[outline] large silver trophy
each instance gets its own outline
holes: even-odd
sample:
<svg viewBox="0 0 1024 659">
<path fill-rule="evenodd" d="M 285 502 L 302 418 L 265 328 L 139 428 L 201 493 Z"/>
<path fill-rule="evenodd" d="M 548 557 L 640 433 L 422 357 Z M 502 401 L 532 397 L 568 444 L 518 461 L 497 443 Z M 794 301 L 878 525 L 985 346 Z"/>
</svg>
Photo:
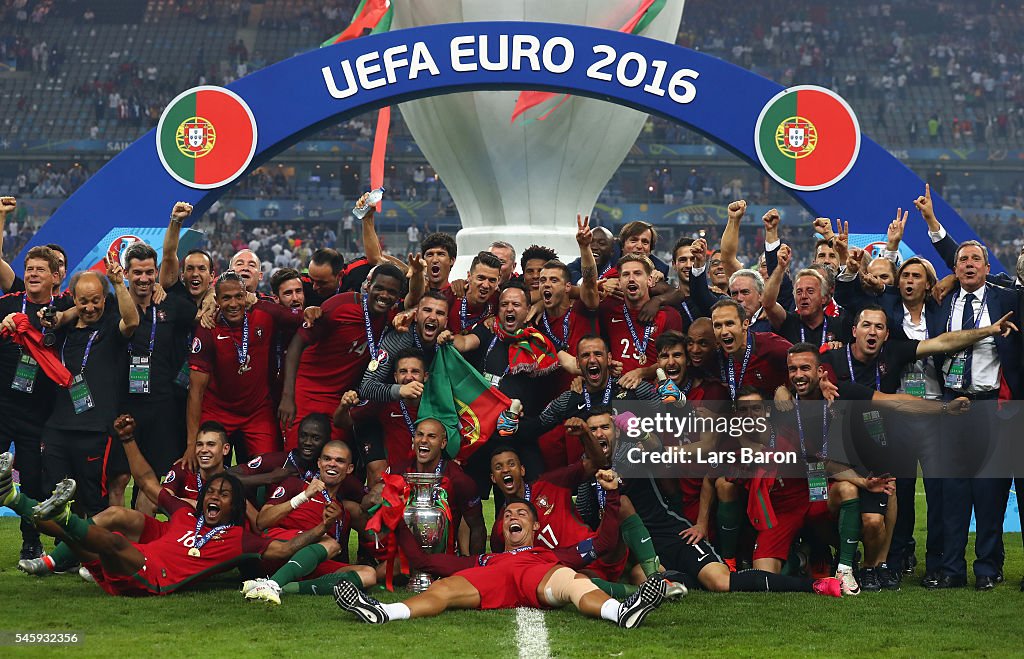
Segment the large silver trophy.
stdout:
<svg viewBox="0 0 1024 659">
<path fill-rule="evenodd" d="M 403 475 L 410 488 L 410 494 L 404 513 L 404 520 L 425 553 L 442 553 L 446 551 L 446 541 L 449 521 L 439 502 L 441 490 L 440 486 L 441 476 L 433 473 L 407 473 Z M 407 589 L 417 593 L 425 591 L 433 580 L 427 572 L 412 571 Z"/>
</svg>

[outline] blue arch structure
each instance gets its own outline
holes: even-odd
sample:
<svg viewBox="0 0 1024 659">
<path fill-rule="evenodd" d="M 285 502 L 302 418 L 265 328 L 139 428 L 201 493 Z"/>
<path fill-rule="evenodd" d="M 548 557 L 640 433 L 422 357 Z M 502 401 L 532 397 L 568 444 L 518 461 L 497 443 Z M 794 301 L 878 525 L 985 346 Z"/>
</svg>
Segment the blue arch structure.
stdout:
<svg viewBox="0 0 1024 659">
<path fill-rule="evenodd" d="M 524 22 L 481 22 L 439 25 L 382 33 L 303 53 L 242 78 L 227 86 L 247 102 L 258 124 L 258 145 L 249 169 L 254 169 L 289 147 L 324 128 L 371 109 L 421 97 L 471 90 L 550 90 L 606 100 L 676 121 L 720 144 L 762 171 L 754 146 L 754 129 L 760 110 L 783 86 L 722 60 L 677 45 L 608 30 L 573 25 Z M 233 184 L 209 190 L 194 189 L 176 181 L 163 168 L 157 155 L 155 131 L 150 131 L 112 160 L 76 191 L 35 235 L 20 255 L 33 245 L 58 242 L 68 250 L 69 271 L 93 265 L 84 261 L 114 229 L 149 234 L 166 226 L 170 208 L 178 199 L 194 204 L 197 218 Z M 830 187 L 815 191 L 786 190 L 813 215 L 847 219 L 858 233 L 884 233 L 897 207 L 909 208 L 925 182 L 879 145 L 863 135 L 857 162 L 845 177 Z M 473 37 L 477 46 L 486 34 L 492 62 L 500 35 L 529 35 L 544 44 L 563 44 L 550 50 L 553 67 L 537 70 L 525 65 L 518 70 L 455 70 L 450 47 L 456 37 Z M 398 69 L 394 81 L 341 98 L 332 98 L 322 69 L 329 68 L 339 89 L 344 89 L 343 61 L 356 70 L 357 57 L 406 45 L 405 59 L 409 59 L 417 43 L 430 54 L 438 72 L 423 71 L 410 80 L 408 67 Z M 678 69 L 690 69 L 698 75 L 689 77 L 694 93 L 688 103 L 644 90 L 653 80 L 656 59 L 666 63 L 661 89 Z M 936 213 L 953 236 L 961 240 L 977 237 L 963 219 L 942 199 L 933 194 Z M 904 241 L 917 252 L 929 245 L 924 222 L 915 218 L 909 223 Z M 612 74 L 611 81 L 588 75 L 588 70 L 603 57 L 609 46 L 618 57 L 601 71 Z M 637 53 L 624 68 L 625 85 L 615 76 L 618 62 L 627 53 Z M 637 74 L 639 58 L 648 62 L 646 77 L 633 87 L 629 78 Z M 563 70 L 564 40 L 570 41 L 574 54 L 572 65 Z M 383 81 L 383 71 L 370 76 Z"/>
</svg>

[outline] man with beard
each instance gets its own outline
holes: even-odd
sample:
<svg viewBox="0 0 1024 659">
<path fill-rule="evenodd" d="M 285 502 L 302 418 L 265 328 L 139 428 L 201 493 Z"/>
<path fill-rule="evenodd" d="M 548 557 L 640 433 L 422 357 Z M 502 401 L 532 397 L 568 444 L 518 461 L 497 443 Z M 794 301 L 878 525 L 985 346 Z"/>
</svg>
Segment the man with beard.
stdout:
<svg viewBox="0 0 1024 659">
<path fill-rule="evenodd" d="M 5 387 L 4 395 L 0 395 L 0 413 L 5 421 L 0 432 L 0 441 L 6 448 L 13 440 L 18 469 L 24 491 L 31 497 L 38 498 L 44 495 L 41 435 L 44 423 L 52 409 L 54 397 L 57 393 L 53 381 L 44 375 L 35 359 L 10 338 L 0 338 L 0 386 Z M 37 246 L 30 249 L 25 258 L 24 267 L 24 291 L 0 296 L 0 315 L 3 319 L 3 326 L 12 332 L 16 331 L 16 314 L 24 314 L 35 329 L 42 330 L 40 310 L 52 305 L 59 310 L 68 309 L 72 304 L 70 295 L 54 299 L 52 293 L 59 267 L 55 252 L 48 247 Z M 21 521 L 22 542 L 21 559 L 36 559 L 44 552 L 38 534 L 29 522 Z"/>
<path fill-rule="evenodd" d="M 595 312 L 600 302 L 597 287 L 597 267 L 591 251 L 593 234 L 589 226 L 589 217 L 578 217 L 576 238 L 580 249 L 583 276 L 578 292 L 578 300 L 571 299 L 572 275 L 567 267 L 558 260 L 549 260 L 541 268 L 538 282 L 543 310 L 533 322 L 534 326 L 548 337 L 558 351 L 563 351 L 574 356 L 578 341 L 584 335 L 598 333 L 598 327 Z M 567 389 L 572 378 L 567 371 L 558 376 L 560 390 Z"/>
<path fill-rule="evenodd" d="M 471 557 L 457 557 L 441 554 L 425 554 L 403 521 L 396 530 L 399 544 L 414 566 L 444 578 L 432 583 L 428 590 L 399 603 L 383 604 L 348 584 L 339 583 L 335 590 L 336 603 L 366 623 L 382 624 L 390 621 L 437 615 L 450 608 L 489 610 L 525 606 L 537 608 L 561 607 L 571 602 L 585 616 L 606 619 L 626 628 L 635 628 L 665 598 L 666 584 L 660 577 L 651 578 L 629 599 L 621 603 L 600 592 L 597 586 L 576 571 L 618 543 L 618 501 L 616 476 L 611 470 L 599 472 L 598 478 L 607 491 L 607 514 L 596 539 L 589 539 L 578 545 L 554 550 L 534 545 L 540 527 L 538 513 L 531 503 L 524 501 L 509 502 L 503 518 L 503 534 L 507 551 Z"/>
<path fill-rule="evenodd" d="M 366 471 L 366 481 L 369 487 L 374 487 L 387 467 L 408 463 L 414 456 L 410 441 L 415 438 L 416 433 L 414 421 L 418 415 L 419 405 L 428 373 L 424 354 L 414 348 L 407 348 L 393 355 L 394 367 L 392 377 L 394 386 L 398 388 L 398 400 L 389 400 L 383 403 L 374 401 L 358 404 L 359 395 L 354 401 L 343 399 L 334 415 L 334 425 L 352 430 L 352 436 L 357 437 L 363 449 L 363 461 Z"/>
<path fill-rule="evenodd" d="M 441 290 L 449 300 L 447 329 L 456 334 L 464 334 L 470 331 L 483 320 L 495 313 L 494 297 L 497 293 L 501 276 L 502 260 L 489 252 L 480 252 L 471 263 L 464 296 L 456 296 L 450 287 Z"/>
<path fill-rule="evenodd" d="M 406 331 L 387 332 L 381 344 L 381 353 L 387 357 L 381 360 L 376 370 L 366 370 L 359 387 L 359 394 L 362 399 L 382 403 L 418 399 L 423 390 L 413 391 L 416 387 L 407 387 L 404 398 L 401 389 L 405 382 L 397 382 L 394 376 L 394 370 L 397 366 L 396 356 L 414 350 L 419 353 L 423 361 L 424 372 L 429 370 L 436 352 L 436 341 L 438 336 L 445 328 L 448 322 L 448 297 L 437 291 L 431 290 L 424 293 L 414 313 L 412 326 Z"/>
<path fill-rule="evenodd" d="M 718 378 L 719 371 L 717 363 L 717 345 L 713 325 L 709 317 L 698 317 L 686 332 L 686 350 L 690 365 L 696 372 L 709 379 Z"/>
<path fill-rule="evenodd" d="M 176 382 L 187 356 L 185 348 L 188 337 L 191 333 L 197 310 L 193 303 L 181 296 L 167 296 L 159 303 L 154 302 L 154 290 L 157 282 L 156 251 L 144 242 L 135 242 L 125 250 L 123 257 L 130 296 L 140 319 L 139 326 L 128 344 L 128 385 L 123 409 L 135 419 L 137 444 L 148 462 L 159 473 L 165 473 L 184 450 L 186 429 L 183 415 L 168 414 L 168 408 L 176 408 L 179 388 Z M 123 493 L 128 481 L 128 465 L 122 450 L 116 446 L 111 449 L 108 472 L 111 476 L 110 493 Z M 133 492 L 133 504 L 138 504 L 145 513 L 153 514 L 152 503 Z"/>
<path fill-rule="evenodd" d="M 0 502 L 34 524 L 43 533 L 60 539 L 69 546 L 104 591 L 112 595 L 166 595 L 216 574 L 229 570 L 248 558 L 286 560 L 303 547 L 315 541 L 334 520 L 327 512 L 316 526 L 288 541 L 277 541 L 255 535 L 245 529 L 245 504 L 241 483 L 226 473 L 214 475 L 205 485 L 195 507 L 172 496 L 154 481 L 145 494 L 158 499 L 158 505 L 171 516 L 167 522 L 154 521 L 160 528 L 152 534 L 159 537 L 145 543 L 134 543 L 122 534 L 112 532 L 71 513 L 70 502 L 76 491 L 76 482 L 70 478 L 62 481 L 48 500 L 37 502 L 18 490 L 12 479 L 13 455 L 0 454 Z"/>
<path fill-rule="evenodd" d="M 681 320 L 677 311 L 670 307 L 660 309 L 651 322 L 643 323 L 638 318 L 643 307 L 650 299 L 650 289 L 654 282 L 652 275 L 653 269 L 651 263 L 646 257 L 629 254 L 619 259 L 618 266 L 619 288 L 624 296 L 624 301 L 609 297 L 598 307 L 602 330 L 607 334 L 614 359 L 623 363 L 622 386 L 632 387 L 642 380 L 653 379 L 657 367 L 654 363 L 657 358 L 653 340 L 665 330 L 681 330 Z"/>
<path fill-rule="evenodd" d="M 395 303 L 400 299 L 405 280 L 403 273 L 394 265 L 387 263 L 376 266 L 366 293 L 347 293 L 332 297 L 321 310 L 320 316 L 311 327 L 304 327 L 296 333 L 286 352 L 283 389 L 278 414 L 281 424 L 286 430 L 286 444 L 294 447 L 296 427 L 294 421 L 313 412 L 333 415 L 342 393 L 355 388 L 363 371 L 380 369 L 381 355 L 381 340 L 393 315 Z"/>
<path fill-rule="evenodd" d="M 721 382 L 728 387 L 731 400 L 735 400 L 738 389 L 746 385 L 753 386 L 767 397 L 771 397 L 776 389 L 785 385 L 786 377 L 784 368 L 786 352 L 791 345 L 787 340 L 772 333 L 751 331 L 745 308 L 741 303 L 733 299 L 722 299 L 711 308 L 711 318 L 718 349 L 718 361 Z"/>
<path fill-rule="evenodd" d="M 302 316 L 289 311 L 280 305 L 262 300 L 256 302 L 251 311 L 246 310 L 248 294 L 239 275 L 230 270 L 220 276 L 215 285 L 215 294 L 220 310 L 213 329 L 197 328 L 192 346 L 190 381 L 187 414 L 187 438 L 190 442 L 183 458 L 187 466 L 195 469 L 195 457 L 192 444 L 202 420 L 217 420 L 232 434 L 244 433 L 244 441 L 234 443 L 239 462 L 254 456 L 280 449 L 280 432 L 274 417 L 271 399 L 272 347 L 274 331 L 284 325 L 297 325 L 302 322 Z"/>
<path fill-rule="evenodd" d="M 615 246 L 614 237 L 608 229 L 603 227 L 592 227 L 593 239 L 590 246 L 590 250 L 595 262 L 599 283 L 615 266 Z M 572 282 L 581 283 L 582 275 L 582 258 L 578 258 L 567 264 L 571 274 Z"/>
<path fill-rule="evenodd" d="M 318 471 L 309 482 L 291 475 L 278 485 L 258 514 L 257 525 L 263 537 L 285 542 L 308 533 L 315 520 L 333 518 L 334 522 L 326 527 L 326 532 L 285 561 L 278 559 L 262 560 L 264 573 L 271 573 L 271 577 L 245 581 L 241 589 L 245 599 L 260 600 L 279 605 L 282 593 L 327 594 L 336 583 L 343 580 L 360 587 L 372 586 L 376 581 L 373 569 L 363 566 L 352 566 L 331 559 L 340 553 L 343 543 L 347 548 L 349 531 L 353 528 L 362 529 L 367 519 L 359 503 L 345 498 L 342 484 L 353 472 L 352 454 L 347 445 L 336 440 L 325 443 L 317 461 Z"/>
<path fill-rule="evenodd" d="M 653 316 L 661 306 L 669 306 L 679 309 L 683 331 L 689 328 L 690 324 L 704 313 L 697 303 L 690 296 L 690 274 L 696 259 L 694 251 L 695 239 L 684 236 L 678 239 L 673 249 L 673 257 L 672 266 L 676 273 L 679 285 L 674 289 L 651 298 L 643 310 L 641 316 L 641 320 L 647 320 Z"/>
<path fill-rule="evenodd" d="M 271 277 L 271 289 L 278 303 L 287 308 L 301 310 L 306 307 L 303 281 L 298 271 L 293 268 L 279 268 Z M 320 306 L 311 304 L 310 306 Z"/>
<path fill-rule="evenodd" d="M 792 253 L 786 245 L 779 249 L 778 265 L 766 283 L 762 303 L 766 316 L 775 332 L 792 343 L 812 343 L 823 347 L 839 340 L 847 321 L 842 315 L 836 318 L 828 317 L 825 313 L 828 297 L 828 286 L 826 280 L 819 272 L 809 269 L 800 270 L 796 275 L 794 283 L 794 294 L 797 311 L 788 311 L 777 302 L 783 274 L 787 271 Z"/>
<path fill-rule="evenodd" d="M 426 265 L 425 272 L 428 290 L 439 291 L 449 286 L 449 278 L 451 269 L 454 264 L 457 254 L 457 246 L 453 237 L 449 234 L 441 232 L 436 232 L 427 236 L 421 243 L 422 255 Z"/>
<path fill-rule="evenodd" d="M 330 248 L 320 248 L 313 253 L 307 269 L 307 274 L 301 277 L 299 286 L 302 290 L 304 298 L 308 300 L 309 306 L 322 306 L 327 299 L 341 292 L 342 288 L 341 278 L 345 269 L 345 258 L 337 251 Z M 365 271 L 362 278 L 365 279 Z"/>
<path fill-rule="evenodd" d="M 56 331 L 56 347 L 64 363 L 74 378 L 69 389 L 58 392 L 42 435 L 44 480 L 51 487 L 64 477 L 73 476 L 79 481 L 79 504 L 86 514 L 96 514 L 108 504 L 104 484 L 105 457 L 109 451 L 109 425 L 127 388 L 126 378 L 127 366 L 126 344 L 139 325 L 138 309 L 125 285 L 123 269 L 114 253 L 106 255 L 107 278 L 94 271 L 79 272 L 72 278 L 71 287 L 78 317 L 77 321 Z M 109 287 L 114 287 L 118 309 L 107 308 Z"/>
</svg>

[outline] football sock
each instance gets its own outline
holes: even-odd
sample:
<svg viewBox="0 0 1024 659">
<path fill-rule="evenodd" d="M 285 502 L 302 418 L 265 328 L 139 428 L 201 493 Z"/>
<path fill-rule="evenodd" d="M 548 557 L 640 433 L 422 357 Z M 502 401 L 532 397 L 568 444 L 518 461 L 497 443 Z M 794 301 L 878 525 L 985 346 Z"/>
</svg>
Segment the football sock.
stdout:
<svg viewBox="0 0 1024 659">
<path fill-rule="evenodd" d="M 81 542 L 85 538 L 89 528 L 94 523 L 89 519 L 83 518 L 70 512 L 70 506 L 65 513 L 63 512 L 52 520 L 63 528 L 69 540 L 75 542 Z"/>
<path fill-rule="evenodd" d="M 738 541 L 740 516 L 741 509 L 739 501 L 719 501 L 716 517 L 717 517 L 719 535 L 718 542 L 722 558 L 735 558 Z"/>
<path fill-rule="evenodd" d="M 590 581 L 606 594 L 613 598 L 623 599 L 636 592 L 637 586 L 615 582 L 612 582 L 596 578 L 591 578 Z"/>
<path fill-rule="evenodd" d="M 859 502 L 859 497 L 841 502 L 838 518 L 839 548 L 839 566 L 853 567 L 861 532 L 861 518 Z"/>
<path fill-rule="evenodd" d="M 31 517 L 33 509 L 39 502 L 29 497 L 19 490 L 17 485 L 13 485 L 6 501 L 0 502 L 2 505 L 6 506 L 22 517 Z"/>
<path fill-rule="evenodd" d="M 77 558 L 67 542 L 63 542 L 56 545 L 53 551 L 49 552 L 48 557 L 53 560 L 54 567 L 57 566 L 71 565 L 77 562 Z"/>
<path fill-rule="evenodd" d="M 623 540 L 635 560 L 641 567 L 646 577 L 658 571 L 660 562 L 654 548 L 652 539 L 646 527 L 640 517 L 635 513 L 620 522 L 620 533 Z"/>
<path fill-rule="evenodd" d="M 411 612 L 408 606 L 400 602 L 396 603 L 382 604 L 383 609 L 387 614 L 390 620 L 400 620 L 409 619 L 411 616 Z"/>
<path fill-rule="evenodd" d="M 318 578 L 287 583 L 282 586 L 283 592 L 291 594 L 318 595 L 330 595 L 334 586 L 341 581 L 348 581 L 360 589 L 364 588 L 362 580 L 356 572 L 349 571 L 325 575 Z"/>
<path fill-rule="evenodd" d="M 270 578 L 280 585 L 287 584 L 309 574 L 322 562 L 327 559 L 328 553 L 325 547 L 319 544 L 313 544 L 299 550 L 279 569 Z"/>
<path fill-rule="evenodd" d="M 809 578 L 781 575 L 775 574 L 761 570 L 752 569 L 730 574 L 730 592 L 813 592 L 813 580 Z"/>
<path fill-rule="evenodd" d="M 600 613 L 602 619 L 617 623 L 619 619 L 619 609 L 621 605 L 616 599 L 612 598 L 603 603 Z"/>
</svg>

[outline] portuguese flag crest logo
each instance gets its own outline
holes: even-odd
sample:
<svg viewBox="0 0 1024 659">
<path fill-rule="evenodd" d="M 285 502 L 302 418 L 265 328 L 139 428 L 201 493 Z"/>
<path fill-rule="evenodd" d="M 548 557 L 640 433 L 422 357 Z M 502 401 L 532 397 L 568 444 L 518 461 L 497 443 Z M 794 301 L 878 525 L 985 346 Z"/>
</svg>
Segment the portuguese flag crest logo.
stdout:
<svg viewBox="0 0 1024 659">
<path fill-rule="evenodd" d="M 249 165 L 255 152 L 257 143 L 257 127 L 253 113 L 243 99 L 229 89 L 213 86 L 199 86 L 179 94 L 165 109 L 159 121 L 156 133 L 156 146 L 161 162 L 168 173 L 179 182 L 192 188 L 207 189 L 219 187 L 229 183 L 242 174 Z"/>
<path fill-rule="evenodd" d="M 858 121 L 852 109 L 844 99 L 831 90 L 816 86 L 795 86 L 782 91 L 771 99 L 760 112 L 755 129 L 754 142 L 759 161 L 770 176 L 783 185 L 793 189 L 811 191 L 826 188 L 841 180 L 855 164 L 859 153 L 861 135 Z"/>
</svg>

